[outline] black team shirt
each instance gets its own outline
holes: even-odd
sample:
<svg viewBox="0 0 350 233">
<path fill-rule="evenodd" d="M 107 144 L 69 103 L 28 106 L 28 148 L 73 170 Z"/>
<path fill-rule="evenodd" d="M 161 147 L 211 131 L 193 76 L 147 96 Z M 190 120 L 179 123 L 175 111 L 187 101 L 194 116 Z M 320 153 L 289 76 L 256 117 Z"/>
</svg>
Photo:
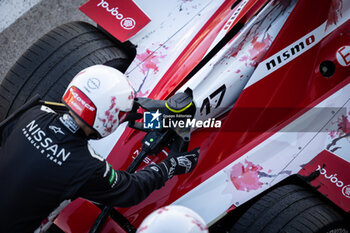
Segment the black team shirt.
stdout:
<svg viewBox="0 0 350 233">
<path fill-rule="evenodd" d="M 125 207 L 137 204 L 148 196 L 153 190 L 161 188 L 167 179 L 157 165 L 151 165 L 136 173 L 130 174 L 126 172 L 114 170 L 104 159 L 97 155 L 89 145 L 83 132 L 76 124 L 69 114 L 60 115 L 44 105 L 37 105 L 9 122 L 0 132 L 0 233 L 20 233 L 32 232 L 39 227 L 42 221 L 65 200 L 73 200 L 80 197 L 106 205 Z"/>
</svg>

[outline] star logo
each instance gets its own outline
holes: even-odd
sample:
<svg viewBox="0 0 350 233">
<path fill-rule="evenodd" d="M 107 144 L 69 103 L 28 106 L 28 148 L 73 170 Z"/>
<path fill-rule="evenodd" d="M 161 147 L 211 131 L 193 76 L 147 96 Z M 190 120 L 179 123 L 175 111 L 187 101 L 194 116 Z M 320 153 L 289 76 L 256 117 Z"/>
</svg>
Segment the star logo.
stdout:
<svg viewBox="0 0 350 233">
<path fill-rule="evenodd" d="M 162 114 L 161 114 L 158 109 L 156 112 L 144 112 L 143 123 L 144 128 L 147 129 L 160 129 L 162 128 L 161 123 L 161 118 Z"/>
<path fill-rule="evenodd" d="M 161 113 L 159 113 L 159 108 L 155 113 L 151 113 L 152 117 L 153 117 L 151 121 L 152 122 L 155 120 L 159 121 L 159 117 L 161 116 Z"/>
<path fill-rule="evenodd" d="M 50 128 L 48 129 L 52 129 L 50 130 L 54 131 L 55 134 L 59 133 L 60 134 L 65 135 L 65 134 L 60 127 L 57 127 L 52 125 L 48 127 Z"/>
</svg>

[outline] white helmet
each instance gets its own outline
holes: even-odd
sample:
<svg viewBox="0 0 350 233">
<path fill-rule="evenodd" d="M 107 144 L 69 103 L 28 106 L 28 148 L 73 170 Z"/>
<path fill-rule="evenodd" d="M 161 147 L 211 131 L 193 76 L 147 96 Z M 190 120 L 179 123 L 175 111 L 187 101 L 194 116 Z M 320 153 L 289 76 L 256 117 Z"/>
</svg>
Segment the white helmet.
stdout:
<svg viewBox="0 0 350 233">
<path fill-rule="evenodd" d="M 74 113 L 86 124 L 92 128 L 97 132 L 99 137 L 104 137 L 114 132 L 120 123 L 126 118 L 127 112 L 131 111 L 134 99 L 134 91 L 131 85 L 125 76 L 121 72 L 114 68 L 102 65 L 94 65 L 83 70 L 76 75 L 67 88 L 62 100 L 67 106 Z"/>
<path fill-rule="evenodd" d="M 192 210 L 186 207 L 177 205 L 171 205 L 159 209 L 153 212 L 148 216 L 144 219 L 137 231 L 137 233 L 181 233 L 208 233 L 208 229 L 203 219 L 196 213 Z"/>
</svg>

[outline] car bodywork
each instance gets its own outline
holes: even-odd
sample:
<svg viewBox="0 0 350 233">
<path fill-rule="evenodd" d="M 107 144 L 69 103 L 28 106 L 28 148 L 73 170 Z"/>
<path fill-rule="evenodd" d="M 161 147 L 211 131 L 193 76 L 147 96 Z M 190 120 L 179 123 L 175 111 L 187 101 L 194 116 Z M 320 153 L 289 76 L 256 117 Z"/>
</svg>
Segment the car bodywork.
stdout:
<svg viewBox="0 0 350 233">
<path fill-rule="evenodd" d="M 137 0 L 136 4 L 151 21 L 129 38 L 116 38 L 122 40 L 128 39 L 137 46 L 137 56 L 125 73 L 140 97 L 147 97 L 155 99 L 165 99 L 178 91 L 183 91 L 188 87 L 193 90 L 194 103 L 197 107 L 196 118 L 203 119 L 214 118 L 222 120 L 220 129 L 198 129 L 191 133 L 190 149 L 201 146 L 200 160 L 195 170 L 189 174 L 175 177 L 141 203 L 129 208 L 115 208 L 136 228 L 146 216 L 156 209 L 169 204 L 184 205 L 196 211 L 211 226 L 245 203 L 290 177 L 300 175 L 306 177 L 318 170 L 320 174 L 310 183 L 320 192 L 346 213 L 350 212 L 350 177 L 348 171 L 350 159 L 350 76 L 350 2 L 343 0 L 330 1 L 282 0 L 268 1 L 264 0 L 218 1 L 201 0 L 147 1 Z M 116 169 L 125 170 L 140 151 L 141 140 L 146 133 L 133 130 L 123 125 L 112 135 L 100 141 L 91 142 L 94 147 Z M 86 200 L 79 199 L 67 206 L 54 222 L 67 232 L 88 232 L 101 210 Z M 127 232 L 109 217 L 101 232 Z M 109 14 L 112 6 L 122 10 L 117 1 L 96 1 L 95 8 L 99 7 Z M 162 161 L 168 153 L 165 149 L 159 155 L 146 157 L 142 166 Z M 103 3 L 108 3 L 110 8 L 103 8 Z"/>
</svg>

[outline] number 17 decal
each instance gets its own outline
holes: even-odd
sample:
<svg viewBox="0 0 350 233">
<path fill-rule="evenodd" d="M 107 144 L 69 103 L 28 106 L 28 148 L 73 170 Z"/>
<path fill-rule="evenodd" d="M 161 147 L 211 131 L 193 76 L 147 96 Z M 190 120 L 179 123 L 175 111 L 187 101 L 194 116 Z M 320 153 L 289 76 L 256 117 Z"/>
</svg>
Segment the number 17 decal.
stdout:
<svg viewBox="0 0 350 233">
<path fill-rule="evenodd" d="M 222 101 L 226 91 L 226 87 L 224 83 L 223 85 L 211 94 L 206 98 L 204 99 L 202 105 L 200 109 L 200 113 L 203 114 L 203 110 L 205 109 L 205 115 L 207 115 L 210 113 L 212 106 L 210 101 L 214 99 L 217 96 L 219 96 L 218 100 L 214 101 L 216 102 L 216 106 L 213 108 L 215 109 L 219 107 Z"/>
</svg>

